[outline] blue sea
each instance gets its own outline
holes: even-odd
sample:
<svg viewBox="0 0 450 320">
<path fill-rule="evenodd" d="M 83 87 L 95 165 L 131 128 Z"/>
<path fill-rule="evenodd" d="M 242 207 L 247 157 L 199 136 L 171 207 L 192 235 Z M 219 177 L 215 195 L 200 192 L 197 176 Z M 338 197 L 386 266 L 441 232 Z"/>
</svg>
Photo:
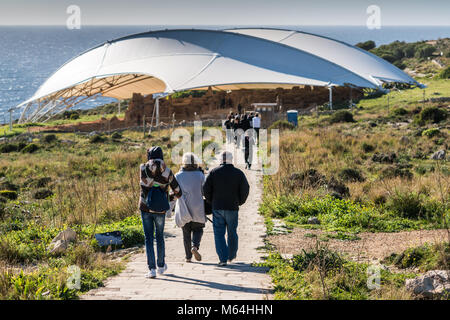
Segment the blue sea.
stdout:
<svg viewBox="0 0 450 320">
<path fill-rule="evenodd" d="M 65 27 L 21 26 L 0 26 L 0 123 L 6 123 L 9 118 L 7 110 L 32 96 L 42 83 L 66 61 L 88 49 L 112 39 L 131 34 L 153 30 L 172 28 L 183 28 L 183 26 L 167 26 L 93 26 L 83 27 L 79 30 L 69 30 Z M 390 43 L 396 40 L 410 42 L 450 37 L 450 26 L 436 27 L 418 27 L 414 26 L 406 27 L 384 27 L 378 30 L 370 30 L 362 26 L 276 26 L 278 27 L 304 31 L 334 38 L 351 44 L 355 44 L 362 41 L 373 40 L 379 45 Z M 81 108 L 91 108 L 112 100 L 105 98 L 85 102 Z M 236 27 L 240 26 L 191 26 L 187 28 L 218 29 Z M 16 112 L 14 118 L 18 117 L 20 113 Z"/>
</svg>

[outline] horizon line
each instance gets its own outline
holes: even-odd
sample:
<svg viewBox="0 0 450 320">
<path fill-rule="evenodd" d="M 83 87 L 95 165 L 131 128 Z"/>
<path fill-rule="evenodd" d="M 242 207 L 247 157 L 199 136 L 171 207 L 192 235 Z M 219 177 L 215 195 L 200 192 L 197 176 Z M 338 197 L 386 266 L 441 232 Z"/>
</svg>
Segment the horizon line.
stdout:
<svg viewBox="0 0 450 320">
<path fill-rule="evenodd" d="M 81 26 L 81 28 L 86 27 L 149 27 L 174 26 L 181 27 L 179 26 L 193 27 L 191 26 L 200 27 L 209 27 L 236 26 L 249 26 L 269 27 L 284 26 L 307 27 L 365 27 L 367 26 L 364 24 L 299 24 L 86 24 Z M 0 24 L 0 27 L 6 26 L 15 27 L 66 27 L 66 24 Z M 431 24 L 427 25 L 385 25 L 381 26 L 381 30 L 384 27 L 450 27 L 450 24 L 444 25 L 435 25 Z"/>
</svg>

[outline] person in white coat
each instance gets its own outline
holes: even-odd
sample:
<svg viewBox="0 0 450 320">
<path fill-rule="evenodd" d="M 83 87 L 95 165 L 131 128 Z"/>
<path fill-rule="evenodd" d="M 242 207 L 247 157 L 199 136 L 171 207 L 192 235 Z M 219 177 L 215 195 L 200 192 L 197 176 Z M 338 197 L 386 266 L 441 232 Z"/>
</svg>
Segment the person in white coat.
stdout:
<svg viewBox="0 0 450 320">
<path fill-rule="evenodd" d="M 181 227 L 183 231 L 183 239 L 186 257 L 186 262 L 191 262 L 193 254 L 197 261 L 201 261 L 202 258 L 199 252 L 200 245 L 206 221 L 202 188 L 205 178 L 203 171 L 199 166 L 199 159 L 192 153 L 187 153 L 183 155 L 183 166 L 175 176 L 182 191 L 182 195 L 177 201 L 175 207 L 175 221 L 178 227 Z"/>
<path fill-rule="evenodd" d="M 256 137 L 257 143 L 259 146 L 259 133 L 261 126 L 261 119 L 259 113 L 255 113 L 257 114 L 252 118 L 252 126 L 253 128 L 256 132 Z"/>
</svg>

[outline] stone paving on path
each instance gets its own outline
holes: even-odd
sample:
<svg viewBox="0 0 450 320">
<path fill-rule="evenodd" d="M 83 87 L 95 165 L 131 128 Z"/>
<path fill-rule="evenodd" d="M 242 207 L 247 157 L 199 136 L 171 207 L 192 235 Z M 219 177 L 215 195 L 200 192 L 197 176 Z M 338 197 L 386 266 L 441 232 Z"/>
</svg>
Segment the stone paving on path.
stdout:
<svg viewBox="0 0 450 320">
<path fill-rule="evenodd" d="M 156 279 L 150 279 L 144 278 L 148 271 L 145 252 L 137 254 L 131 257 L 125 270 L 120 274 L 105 281 L 105 286 L 88 292 L 80 299 L 147 299 L 154 300 L 158 299 L 167 300 L 177 299 L 194 300 L 200 299 L 211 300 L 252 300 L 271 299 L 272 284 L 266 268 L 252 266 L 252 263 L 260 261 L 265 252 L 261 249 L 264 245 L 265 226 L 263 217 L 257 214 L 262 192 L 262 186 L 260 165 L 258 169 L 244 170 L 250 185 L 250 193 L 246 203 L 239 209 L 239 224 L 238 228 L 239 242 L 239 248 L 236 260 L 224 267 L 218 266 L 218 258 L 215 249 L 212 224 L 207 222 L 199 251 L 203 258 L 201 262 L 197 262 L 194 258 L 192 263 L 186 263 L 181 228 L 176 227 L 173 217 L 166 220 L 165 232 L 166 262 L 169 268 L 163 276 L 158 274 Z"/>
</svg>

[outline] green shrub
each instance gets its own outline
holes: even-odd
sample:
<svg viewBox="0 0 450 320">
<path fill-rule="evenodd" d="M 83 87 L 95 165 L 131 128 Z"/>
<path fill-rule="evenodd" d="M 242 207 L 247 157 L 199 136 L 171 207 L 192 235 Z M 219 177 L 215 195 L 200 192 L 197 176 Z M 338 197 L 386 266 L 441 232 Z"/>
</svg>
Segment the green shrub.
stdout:
<svg viewBox="0 0 450 320">
<path fill-rule="evenodd" d="M 365 179 L 360 171 L 356 169 L 352 168 L 344 168 L 346 169 L 342 169 L 339 173 L 339 176 L 342 180 L 352 182 L 361 182 L 365 181 Z"/>
<path fill-rule="evenodd" d="M 295 129 L 295 125 L 290 122 L 286 120 L 277 120 L 279 121 L 275 121 L 269 128 L 269 130 L 275 129 L 284 130 L 291 130 Z"/>
<path fill-rule="evenodd" d="M 422 132 L 422 136 L 425 136 L 430 138 L 438 135 L 441 133 L 439 129 L 437 128 L 432 128 L 425 130 Z"/>
<path fill-rule="evenodd" d="M 20 151 L 23 153 L 33 153 L 37 151 L 38 149 L 39 151 L 39 146 L 33 143 L 29 144 Z"/>
<path fill-rule="evenodd" d="M 346 110 L 339 110 L 332 114 L 332 115 L 330 119 L 330 123 L 349 122 L 356 122 L 354 121 L 352 113 Z"/>
<path fill-rule="evenodd" d="M 429 57 L 434 53 L 435 49 L 435 47 L 431 45 L 425 44 L 416 47 L 416 51 L 414 56 L 419 59 L 423 59 Z"/>
<path fill-rule="evenodd" d="M 7 153 L 14 152 L 18 151 L 18 146 L 15 144 L 6 143 L 4 144 L 0 144 L 0 153 Z"/>
<path fill-rule="evenodd" d="M 6 198 L 10 200 L 16 200 L 18 197 L 18 193 L 16 191 L 8 190 L 1 190 L 0 192 L 0 196 Z"/>
<path fill-rule="evenodd" d="M 421 246 L 409 248 L 399 254 L 394 253 L 382 260 L 382 262 L 388 264 L 392 264 L 399 268 L 405 269 L 406 268 L 419 268 L 420 271 L 424 272 L 437 269 L 444 270 L 448 270 L 450 261 L 450 244 L 445 242 L 443 243 L 436 243 L 432 245 L 428 244 L 425 244 Z"/>
<path fill-rule="evenodd" d="M 362 150 L 367 153 L 370 152 L 374 151 L 376 147 L 371 144 L 364 142 L 362 145 Z"/>
<path fill-rule="evenodd" d="M 119 132 L 114 132 L 111 137 L 112 139 L 116 140 L 120 140 L 122 138 L 122 134 Z"/>
<path fill-rule="evenodd" d="M 42 177 L 35 180 L 31 183 L 31 186 L 38 188 L 42 188 L 47 186 L 52 180 L 50 177 Z"/>
<path fill-rule="evenodd" d="M 438 77 L 442 79 L 450 79 L 450 66 L 448 66 L 443 70 L 441 71 Z"/>
<path fill-rule="evenodd" d="M 355 46 L 356 46 L 367 51 L 368 51 L 375 48 L 376 46 L 375 42 L 371 40 L 363 42 L 361 42 L 356 44 Z"/>
<path fill-rule="evenodd" d="M 400 108 L 396 108 L 391 111 L 391 114 L 395 116 L 400 116 L 407 115 L 409 113 L 406 109 L 399 107 Z"/>
<path fill-rule="evenodd" d="M 104 136 L 97 134 L 95 135 L 94 135 L 89 138 L 89 142 L 92 143 L 102 143 L 106 141 L 106 138 Z"/>
<path fill-rule="evenodd" d="M 393 212 L 397 215 L 401 217 L 415 219 L 422 217 L 424 217 L 426 213 L 426 209 L 423 203 L 421 195 L 417 193 L 411 192 L 396 192 L 388 201 L 387 208 Z"/>
<path fill-rule="evenodd" d="M 302 254 L 295 255 L 292 259 L 292 265 L 294 269 L 300 271 L 304 271 L 309 269 L 318 268 L 322 269 L 325 273 L 338 270 L 342 268 L 343 264 L 343 260 L 338 253 L 330 250 L 326 248 L 319 248 L 316 250 L 311 250 L 307 251 L 303 249 Z"/>
<path fill-rule="evenodd" d="M 438 123 L 446 119 L 448 115 L 448 113 L 445 109 L 437 107 L 427 107 L 423 109 L 422 109 L 418 115 L 417 116 L 416 120 L 420 123 L 424 123 L 429 122 Z"/>
<path fill-rule="evenodd" d="M 76 120 L 80 118 L 79 114 L 77 113 L 72 113 L 70 116 L 70 120 Z"/>
<path fill-rule="evenodd" d="M 51 190 L 43 188 L 36 190 L 33 194 L 33 198 L 36 199 L 45 199 L 53 195 L 53 192 Z"/>
<path fill-rule="evenodd" d="M 407 66 L 406 64 L 400 61 L 396 61 L 392 64 L 395 66 L 400 69 L 402 69 L 402 70 L 406 68 Z"/>
<path fill-rule="evenodd" d="M 413 173 L 407 168 L 400 165 L 391 165 L 382 169 L 380 173 L 380 177 L 384 179 L 388 179 L 398 177 L 408 179 L 412 179 L 413 177 Z"/>
<path fill-rule="evenodd" d="M 55 134 L 51 134 L 44 136 L 43 141 L 46 143 L 51 143 L 57 140 L 57 138 Z"/>
<path fill-rule="evenodd" d="M 11 181 L 5 181 L 1 183 L 0 184 L 0 190 L 4 190 L 17 191 L 19 190 L 19 186 L 15 184 L 10 182 Z"/>
<path fill-rule="evenodd" d="M 391 63 L 394 63 L 395 62 L 397 58 L 394 55 L 390 54 L 385 53 L 387 54 L 383 54 L 382 53 L 381 58 Z"/>
</svg>

